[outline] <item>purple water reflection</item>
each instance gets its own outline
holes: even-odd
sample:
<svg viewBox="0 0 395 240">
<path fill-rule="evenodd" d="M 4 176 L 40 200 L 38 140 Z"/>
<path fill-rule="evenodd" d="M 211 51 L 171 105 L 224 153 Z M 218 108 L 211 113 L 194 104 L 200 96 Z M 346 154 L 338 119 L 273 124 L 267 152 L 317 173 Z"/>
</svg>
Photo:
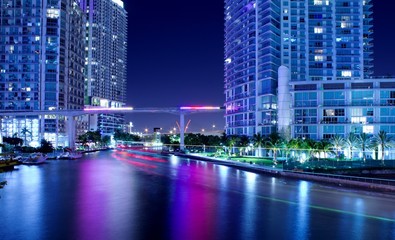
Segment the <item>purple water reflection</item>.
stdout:
<svg viewBox="0 0 395 240">
<path fill-rule="evenodd" d="M 372 193 L 341 188 L 303 181 L 275 178 L 200 161 L 193 161 L 173 156 L 167 157 L 145 153 L 127 153 L 111 151 L 87 155 L 82 159 L 75 161 L 53 161 L 41 166 L 21 166 L 18 171 L 0 174 L 0 180 L 7 179 L 8 185 L 0 191 L 0 210 L 1 218 L 0 239 L 171 239 L 321 239 L 323 235 L 328 239 L 395 239 L 395 201 L 393 195 Z"/>
</svg>

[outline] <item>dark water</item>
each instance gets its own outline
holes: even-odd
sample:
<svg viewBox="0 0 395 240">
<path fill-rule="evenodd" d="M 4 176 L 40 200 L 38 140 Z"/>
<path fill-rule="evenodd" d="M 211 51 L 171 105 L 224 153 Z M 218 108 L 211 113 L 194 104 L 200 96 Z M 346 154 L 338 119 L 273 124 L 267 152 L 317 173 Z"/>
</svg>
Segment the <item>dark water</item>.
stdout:
<svg viewBox="0 0 395 240">
<path fill-rule="evenodd" d="M 391 195 L 344 189 L 303 181 L 276 178 L 252 173 L 200 161 L 193 161 L 174 157 L 167 157 L 152 155 L 141 155 L 124 152 L 110 151 L 87 155 L 76 161 L 51 161 L 47 164 L 39 166 L 20 166 L 19 170 L 0 174 L 0 180 L 8 180 L 8 185 L 0 191 L 0 239 L 95 239 L 174 239 L 178 240 L 201 239 L 373 239 L 395 239 L 395 196 Z"/>
</svg>

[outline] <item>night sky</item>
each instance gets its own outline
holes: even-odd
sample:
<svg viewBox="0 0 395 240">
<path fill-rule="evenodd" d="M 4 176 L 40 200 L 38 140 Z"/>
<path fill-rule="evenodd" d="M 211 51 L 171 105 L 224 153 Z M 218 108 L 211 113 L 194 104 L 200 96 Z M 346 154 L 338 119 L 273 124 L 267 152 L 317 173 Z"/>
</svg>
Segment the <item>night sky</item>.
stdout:
<svg viewBox="0 0 395 240">
<path fill-rule="evenodd" d="M 189 105 L 206 105 L 223 106 L 224 100 L 223 87 L 223 65 L 224 39 L 223 0 L 201 0 L 192 2 L 177 0 L 168 1 L 158 0 L 129 0 L 124 2 L 128 15 L 128 74 L 127 105 L 135 107 L 173 107 Z M 392 11 L 395 7 L 395 1 L 378 1 L 374 7 L 374 13 L 375 75 L 395 75 L 395 15 Z M 133 122 L 135 131 L 142 131 L 146 128 L 161 127 L 167 131 L 176 126 L 177 116 L 164 114 L 130 114 L 126 116 L 127 120 Z M 188 129 L 192 131 L 211 130 L 214 123 L 216 130 L 222 130 L 224 126 L 224 118 L 222 113 L 215 113 L 211 114 L 196 114 L 187 116 L 186 121 L 192 119 Z"/>
</svg>

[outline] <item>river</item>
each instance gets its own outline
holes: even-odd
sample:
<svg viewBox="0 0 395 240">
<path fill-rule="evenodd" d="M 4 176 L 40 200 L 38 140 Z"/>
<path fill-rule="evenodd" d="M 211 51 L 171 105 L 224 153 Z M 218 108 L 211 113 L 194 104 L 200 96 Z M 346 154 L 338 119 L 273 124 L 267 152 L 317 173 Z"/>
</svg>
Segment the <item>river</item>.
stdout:
<svg viewBox="0 0 395 240">
<path fill-rule="evenodd" d="M 0 192 L 0 239 L 40 239 L 75 239 L 80 240 L 121 239 L 173 239 L 177 240 L 248 239 L 395 239 L 395 196 L 387 193 L 375 193 L 362 190 L 356 190 L 300 180 L 279 178 L 266 175 L 253 173 L 202 161 L 196 161 L 173 156 L 166 156 L 114 150 L 87 154 L 78 160 L 53 160 L 43 165 L 35 166 L 18 166 L 18 169 L 11 172 L 0 173 L 0 181 L 7 179 L 8 183 Z"/>
</svg>

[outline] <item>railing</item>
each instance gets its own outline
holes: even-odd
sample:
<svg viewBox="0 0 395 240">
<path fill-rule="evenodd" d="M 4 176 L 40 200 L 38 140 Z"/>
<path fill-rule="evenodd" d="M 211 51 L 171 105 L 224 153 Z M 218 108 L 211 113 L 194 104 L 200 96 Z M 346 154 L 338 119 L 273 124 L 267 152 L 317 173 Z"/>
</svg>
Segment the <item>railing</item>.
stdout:
<svg viewBox="0 0 395 240">
<path fill-rule="evenodd" d="M 358 177 L 354 176 L 342 175 L 331 174 L 319 173 L 303 172 L 287 170 L 282 170 L 285 172 L 289 172 L 293 173 L 309 175 L 314 176 L 324 177 L 328 178 L 345 180 L 361 182 L 386 185 L 392 186 L 395 186 L 395 180 L 386 179 L 374 178 Z"/>
<path fill-rule="evenodd" d="M 304 171 L 300 168 L 294 168 L 297 166 L 308 165 L 310 168 L 314 166 L 319 167 L 330 166 L 339 168 L 331 168 L 331 170 L 343 171 L 361 170 L 361 167 L 376 167 L 377 170 L 393 171 L 395 175 L 395 160 L 388 160 L 382 161 L 378 160 L 356 161 L 337 161 L 331 160 L 309 161 L 303 163 L 296 161 L 284 161 L 287 159 L 283 157 L 277 157 L 277 165 L 273 162 L 271 157 L 265 156 L 267 154 L 261 154 L 260 158 L 255 157 L 255 154 L 258 149 L 251 146 L 242 149 L 237 147 L 214 146 L 196 145 L 187 145 L 184 152 L 193 155 L 197 154 L 201 157 L 205 157 L 214 158 L 218 160 L 224 160 L 228 163 L 233 161 L 240 164 L 240 160 L 237 160 L 237 157 L 233 155 L 233 153 L 244 151 L 243 156 L 239 156 L 239 158 L 245 157 L 244 163 L 249 166 L 251 165 L 250 159 L 253 161 L 261 160 L 261 162 L 255 162 L 253 166 L 273 169 L 281 171 L 281 162 L 283 162 L 282 167 L 283 172 L 328 178 L 361 182 L 366 183 L 386 185 L 391 186 L 395 186 L 395 180 L 390 179 L 366 177 L 362 177 L 347 175 L 320 173 Z M 160 153 L 166 152 L 169 153 L 176 153 L 180 151 L 178 144 L 157 146 L 148 146 L 140 141 L 139 143 L 125 146 L 125 149 L 136 150 L 142 149 L 149 152 Z M 269 149 L 260 148 L 263 151 L 268 151 Z M 227 155 L 232 152 L 232 156 Z"/>
</svg>

